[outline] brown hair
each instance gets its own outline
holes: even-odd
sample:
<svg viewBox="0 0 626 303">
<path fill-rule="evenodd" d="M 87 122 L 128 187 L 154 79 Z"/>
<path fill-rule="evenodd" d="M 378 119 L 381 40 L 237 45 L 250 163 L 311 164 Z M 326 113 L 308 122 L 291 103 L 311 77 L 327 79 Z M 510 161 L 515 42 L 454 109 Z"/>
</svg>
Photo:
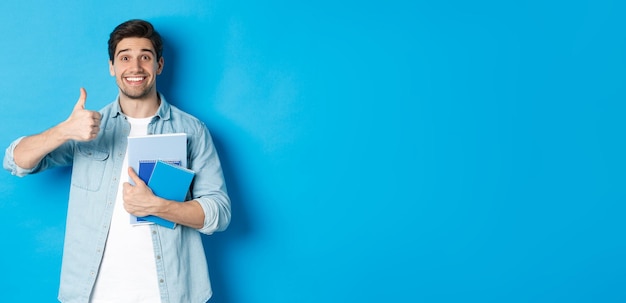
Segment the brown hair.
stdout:
<svg viewBox="0 0 626 303">
<path fill-rule="evenodd" d="M 109 59 L 114 62 L 114 53 L 119 42 L 125 38 L 146 38 L 152 41 L 151 42 L 156 52 L 157 61 L 161 58 L 163 50 L 163 43 L 160 35 L 149 22 L 137 19 L 133 19 L 125 22 L 117 26 L 110 35 L 108 42 Z"/>
</svg>

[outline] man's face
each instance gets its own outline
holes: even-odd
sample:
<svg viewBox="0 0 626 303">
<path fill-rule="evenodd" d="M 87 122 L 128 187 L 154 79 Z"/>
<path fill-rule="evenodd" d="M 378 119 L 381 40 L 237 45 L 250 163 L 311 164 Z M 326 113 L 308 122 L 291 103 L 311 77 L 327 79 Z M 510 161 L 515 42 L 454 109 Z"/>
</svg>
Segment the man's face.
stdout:
<svg viewBox="0 0 626 303">
<path fill-rule="evenodd" d="M 146 38 L 123 38 L 117 45 L 114 56 L 114 60 L 109 62 L 110 68 L 110 74 L 116 78 L 116 82 L 120 90 L 120 93 L 129 98 L 134 99 L 142 99 L 156 93 L 156 76 L 160 74 L 163 67 L 163 58 L 156 60 L 156 53 L 150 40 Z"/>
</svg>

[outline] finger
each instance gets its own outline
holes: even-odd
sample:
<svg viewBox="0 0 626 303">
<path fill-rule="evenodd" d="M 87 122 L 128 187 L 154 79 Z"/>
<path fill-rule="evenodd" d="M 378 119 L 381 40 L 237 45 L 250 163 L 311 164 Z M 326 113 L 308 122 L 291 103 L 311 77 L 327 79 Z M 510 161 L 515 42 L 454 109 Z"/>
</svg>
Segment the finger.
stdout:
<svg viewBox="0 0 626 303">
<path fill-rule="evenodd" d="M 85 89 L 81 87 L 80 90 L 80 96 L 74 108 L 77 109 L 85 109 L 85 105 L 87 96 L 86 90 Z"/>
<path fill-rule="evenodd" d="M 135 184 L 135 185 L 144 184 L 143 180 L 138 176 L 132 167 L 128 167 L 128 172 L 129 176 Z"/>
<path fill-rule="evenodd" d="M 95 122 L 99 125 L 101 121 L 101 114 L 99 112 L 95 111 L 93 113 L 93 118 Z"/>
</svg>

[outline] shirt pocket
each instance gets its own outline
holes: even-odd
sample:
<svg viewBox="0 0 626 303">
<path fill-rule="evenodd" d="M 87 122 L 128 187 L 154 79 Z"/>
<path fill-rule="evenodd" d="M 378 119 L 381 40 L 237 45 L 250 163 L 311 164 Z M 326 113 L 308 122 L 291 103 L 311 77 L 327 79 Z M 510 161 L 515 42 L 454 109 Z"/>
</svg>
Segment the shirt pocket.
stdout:
<svg viewBox="0 0 626 303">
<path fill-rule="evenodd" d="M 105 151 L 99 150 L 93 146 L 88 145 L 78 144 L 73 164 L 71 181 L 73 186 L 90 191 L 95 191 L 99 190 L 101 185 L 106 166 L 106 161 L 109 157 L 109 153 Z"/>
</svg>

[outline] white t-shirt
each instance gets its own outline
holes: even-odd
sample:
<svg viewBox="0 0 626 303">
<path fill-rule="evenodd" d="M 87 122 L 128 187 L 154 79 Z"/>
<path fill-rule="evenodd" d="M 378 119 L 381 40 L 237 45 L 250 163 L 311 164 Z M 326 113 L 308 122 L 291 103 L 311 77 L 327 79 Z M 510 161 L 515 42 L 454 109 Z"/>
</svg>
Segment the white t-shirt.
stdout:
<svg viewBox="0 0 626 303">
<path fill-rule="evenodd" d="M 126 154 L 122 167 L 119 186 L 109 232 L 101 265 L 91 298 L 90 303 L 101 303 L 110 302 L 121 303 L 160 302 L 160 296 L 152 238 L 149 225 L 130 225 L 130 214 L 123 208 L 123 183 L 128 182 L 128 155 Z M 138 119 L 127 117 L 131 127 L 129 136 L 146 135 L 148 125 L 153 117 Z"/>
</svg>

